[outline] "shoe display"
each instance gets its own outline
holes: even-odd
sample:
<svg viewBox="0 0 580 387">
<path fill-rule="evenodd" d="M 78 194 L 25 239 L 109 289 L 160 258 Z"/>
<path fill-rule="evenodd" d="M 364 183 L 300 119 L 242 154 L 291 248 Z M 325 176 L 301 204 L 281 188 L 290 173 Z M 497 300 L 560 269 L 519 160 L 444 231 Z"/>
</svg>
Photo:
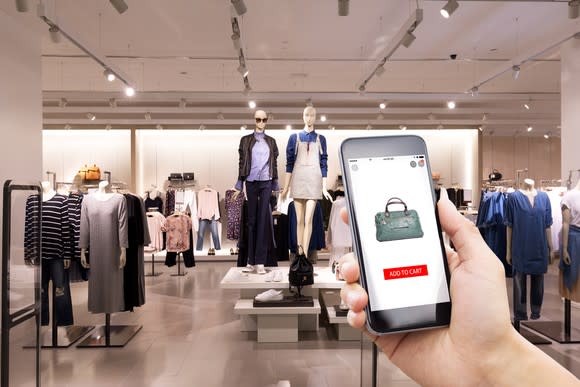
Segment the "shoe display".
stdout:
<svg viewBox="0 0 580 387">
<path fill-rule="evenodd" d="M 235 255 L 234 249 L 232 248 L 230 248 L 230 255 Z"/>
<path fill-rule="evenodd" d="M 270 282 L 275 281 L 275 273 L 277 273 L 272 271 L 268 273 L 264 276 L 265 283 L 266 282 Z"/>
<path fill-rule="evenodd" d="M 258 264 L 260 265 L 256 265 L 256 270 L 258 274 L 266 274 L 266 270 L 264 266 L 265 265 Z"/>
<path fill-rule="evenodd" d="M 272 272 L 273 273 L 272 280 L 274 282 L 280 282 L 283 280 L 284 274 L 281 270 L 277 270 Z"/>
<path fill-rule="evenodd" d="M 282 290 L 280 290 L 270 289 L 266 291 L 261 293 L 256 296 L 255 295 L 255 300 L 264 302 L 265 301 L 279 301 L 283 299 L 283 294 Z"/>
<path fill-rule="evenodd" d="M 254 268 L 253 265 L 248 264 L 246 267 L 242 268 L 242 272 L 247 273 L 249 273 L 254 272 Z"/>
<path fill-rule="evenodd" d="M 208 255 L 215 255 L 215 250 L 214 248 L 210 248 L 208 251 Z"/>
</svg>

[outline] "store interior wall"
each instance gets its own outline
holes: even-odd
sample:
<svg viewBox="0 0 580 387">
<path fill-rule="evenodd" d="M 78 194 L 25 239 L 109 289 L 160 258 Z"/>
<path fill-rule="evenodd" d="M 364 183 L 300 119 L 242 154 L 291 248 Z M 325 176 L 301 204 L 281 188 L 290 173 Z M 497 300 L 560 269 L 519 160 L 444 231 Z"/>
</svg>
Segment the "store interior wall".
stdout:
<svg viewBox="0 0 580 387">
<path fill-rule="evenodd" d="M 528 177 L 536 180 L 538 187 L 541 180 L 545 180 L 560 179 L 561 163 L 561 145 L 560 138 L 554 137 L 547 139 L 543 137 L 482 136 L 482 175 L 484 180 L 494 168 L 502 173 L 503 179 L 510 180 L 516 180 L 516 170 L 528 169 L 527 173 L 520 174 L 520 178 L 524 178 Z"/>
<path fill-rule="evenodd" d="M 561 158 L 562 162 L 561 171 L 562 180 L 564 181 L 571 177 L 571 184 L 573 188 L 577 183 L 580 176 L 580 153 L 578 150 L 580 142 L 580 114 L 578 114 L 578 109 L 580 102 L 580 39 L 573 39 L 562 45 L 561 54 L 561 98 L 562 134 L 561 139 L 562 153 Z M 571 176 L 570 171 L 574 171 Z"/>
</svg>

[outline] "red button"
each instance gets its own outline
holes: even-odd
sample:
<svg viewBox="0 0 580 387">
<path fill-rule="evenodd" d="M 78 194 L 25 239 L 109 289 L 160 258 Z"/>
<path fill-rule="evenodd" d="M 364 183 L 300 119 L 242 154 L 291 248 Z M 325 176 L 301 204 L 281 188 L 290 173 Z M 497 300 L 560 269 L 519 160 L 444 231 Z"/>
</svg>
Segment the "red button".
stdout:
<svg viewBox="0 0 580 387">
<path fill-rule="evenodd" d="M 405 278 L 423 276 L 427 276 L 428 272 L 427 265 L 416 265 L 418 266 L 413 266 L 393 268 L 383 269 L 384 275 L 384 280 L 389 280 Z"/>
</svg>

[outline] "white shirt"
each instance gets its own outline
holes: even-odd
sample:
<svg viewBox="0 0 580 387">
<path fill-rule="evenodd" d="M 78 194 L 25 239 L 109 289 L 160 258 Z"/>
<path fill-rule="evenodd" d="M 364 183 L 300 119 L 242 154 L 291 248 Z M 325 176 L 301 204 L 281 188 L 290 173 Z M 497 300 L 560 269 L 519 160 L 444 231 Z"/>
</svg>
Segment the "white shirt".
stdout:
<svg viewBox="0 0 580 387">
<path fill-rule="evenodd" d="M 564 196 L 562 200 L 561 205 L 566 205 L 566 207 L 570 209 L 571 218 L 570 220 L 570 224 L 577 227 L 580 227 L 580 190 L 574 189 L 567 192 Z"/>
</svg>

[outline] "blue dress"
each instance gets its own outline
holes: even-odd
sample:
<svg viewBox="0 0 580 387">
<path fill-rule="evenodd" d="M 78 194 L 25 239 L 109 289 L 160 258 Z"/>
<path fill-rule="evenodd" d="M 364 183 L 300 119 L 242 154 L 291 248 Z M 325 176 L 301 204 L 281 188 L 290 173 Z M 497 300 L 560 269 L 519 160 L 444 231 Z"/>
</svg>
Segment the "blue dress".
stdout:
<svg viewBox="0 0 580 387">
<path fill-rule="evenodd" d="M 512 228 L 512 267 L 515 272 L 537 275 L 547 273 L 549 258 L 548 245 L 545 230 L 552 225 L 551 205 L 548 196 L 545 192 L 538 191 L 534 199 L 533 207 L 526 195 L 519 191 L 510 194 L 507 200 L 505 225 Z"/>
</svg>

